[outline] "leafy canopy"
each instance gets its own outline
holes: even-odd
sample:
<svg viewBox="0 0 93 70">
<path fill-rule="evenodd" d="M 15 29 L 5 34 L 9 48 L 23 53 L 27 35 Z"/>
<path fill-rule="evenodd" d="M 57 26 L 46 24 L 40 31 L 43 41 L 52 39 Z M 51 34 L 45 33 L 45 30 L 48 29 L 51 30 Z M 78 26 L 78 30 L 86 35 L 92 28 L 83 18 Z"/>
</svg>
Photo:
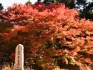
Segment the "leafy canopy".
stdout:
<svg viewBox="0 0 93 70">
<path fill-rule="evenodd" d="M 13 4 L 13 6 L 7 8 L 7 10 L 1 12 L 0 15 L 0 51 L 5 51 L 9 53 L 13 53 L 16 46 L 16 45 L 20 43 L 24 45 L 25 49 L 25 55 L 28 59 L 28 56 L 31 60 L 35 60 L 35 63 L 42 67 L 46 69 L 46 67 L 51 69 L 52 68 L 53 70 L 53 64 L 57 63 L 57 61 L 61 60 L 67 64 L 77 64 L 77 62 L 86 63 L 92 64 L 93 60 L 91 56 L 93 56 L 93 26 L 93 22 L 90 21 L 85 19 L 79 19 L 78 14 L 78 12 L 74 9 L 69 9 L 63 4 L 61 4 L 57 5 L 53 4 L 46 6 L 42 3 L 37 3 L 33 5 L 31 5 Z M 60 63 L 62 63 L 61 61 Z"/>
</svg>

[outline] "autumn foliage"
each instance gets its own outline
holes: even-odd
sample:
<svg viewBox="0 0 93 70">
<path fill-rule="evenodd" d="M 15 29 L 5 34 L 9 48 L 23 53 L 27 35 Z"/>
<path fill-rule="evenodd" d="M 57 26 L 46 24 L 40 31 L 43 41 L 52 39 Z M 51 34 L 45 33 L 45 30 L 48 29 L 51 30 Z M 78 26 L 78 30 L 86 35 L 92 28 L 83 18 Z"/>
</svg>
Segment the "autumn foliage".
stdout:
<svg viewBox="0 0 93 70">
<path fill-rule="evenodd" d="M 60 4 L 58 5 L 52 4 L 48 6 L 46 6 L 42 3 L 37 3 L 33 5 L 32 6 L 19 4 L 13 4 L 13 6 L 7 8 L 7 10 L 2 10 L 0 13 L 0 51 L 5 51 L 10 53 L 8 54 L 10 54 L 14 53 L 16 45 L 21 43 L 22 44 L 24 45 L 25 49 L 25 59 L 29 59 L 34 60 L 37 65 L 42 67 L 46 69 L 46 67 L 52 69 L 50 68 L 54 68 L 54 65 L 58 65 L 59 64 L 58 61 L 63 61 L 60 63 L 69 64 L 74 64 L 78 65 L 79 61 L 80 63 L 84 63 L 93 64 L 93 22 L 90 21 L 85 19 L 80 19 L 78 16 L 78 12 L 74 9 L 68 9 L 64 4 Z"/>
</svg>

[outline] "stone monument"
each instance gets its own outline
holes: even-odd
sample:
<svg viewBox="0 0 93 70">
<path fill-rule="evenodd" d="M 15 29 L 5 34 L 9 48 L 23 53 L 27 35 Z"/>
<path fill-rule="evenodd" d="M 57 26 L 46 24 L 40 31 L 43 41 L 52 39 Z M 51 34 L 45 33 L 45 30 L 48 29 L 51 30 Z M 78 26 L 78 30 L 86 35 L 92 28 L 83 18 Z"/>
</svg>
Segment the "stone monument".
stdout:
<svg viewBox="0 0 93 70">
<path fill-rule="evenodd" d="M 22 44 L 18 44 L 15 51 L 15 59 L 14 70 L 24 70 L 24 48 Z"/>
</svg>

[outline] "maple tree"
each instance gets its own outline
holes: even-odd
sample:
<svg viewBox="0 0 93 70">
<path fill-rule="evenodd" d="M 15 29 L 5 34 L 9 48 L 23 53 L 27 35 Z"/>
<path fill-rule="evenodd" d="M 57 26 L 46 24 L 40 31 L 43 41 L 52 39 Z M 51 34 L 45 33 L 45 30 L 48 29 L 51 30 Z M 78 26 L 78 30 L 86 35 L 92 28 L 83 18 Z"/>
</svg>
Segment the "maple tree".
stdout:
<svg viewBox="0 0 93 70">
<path fill-rule="evenodd" d="M 42 3 L 37 3 L 35 4 L 30 6 L 30 5 L 17 4 L 13 4 L 13 6 L 7 8 L 7 10 L 2 10 L 0 14 L 0 51 L 4 51 L 9 53 L 10 55 L 11 53 L 10 58 L 14 58 L 14 52 L 16 45 L 20 43 L 24 45 L 25 53 L 25 59 L 29 59 L 28 58 L 32 60 L 39 66 L 40 66 L 45 69 L 47 68 L 49 70 L 53 69 L 55 66 L 53 65 L 57 65 L 60 66 L 60 63 L 76 65 L 78 65 L 78 63 L 93 64 L 93 58 L 92 60 L 93 52 L 93 30 L 93 22 L 90 21 L 85 19 L 80 19 L 78 16 L 78 11 L 77 11 L 74 9 L 68 9 L 64 4 L 54 5 L 56 4 L 51 4 L 47 6 L 46 6 Z M 59 63 L 58 61 L 63 61 Z"/>
</svg>

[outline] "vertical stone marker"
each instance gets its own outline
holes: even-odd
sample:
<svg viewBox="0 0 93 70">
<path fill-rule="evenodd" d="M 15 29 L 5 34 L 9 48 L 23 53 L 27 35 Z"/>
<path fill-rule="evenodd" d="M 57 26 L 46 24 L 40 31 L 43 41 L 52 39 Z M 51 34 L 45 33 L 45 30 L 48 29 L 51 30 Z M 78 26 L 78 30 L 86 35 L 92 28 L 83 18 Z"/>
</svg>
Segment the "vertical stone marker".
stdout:
<svg viewBox="0 0 93 70">
<path fill-rule="evenodd" d="M 18 44 L 15 51 L 15 59 L 14 70 L 24 70 L 24 49 L 23 45 L 19 44 Z"/>
</svg>

